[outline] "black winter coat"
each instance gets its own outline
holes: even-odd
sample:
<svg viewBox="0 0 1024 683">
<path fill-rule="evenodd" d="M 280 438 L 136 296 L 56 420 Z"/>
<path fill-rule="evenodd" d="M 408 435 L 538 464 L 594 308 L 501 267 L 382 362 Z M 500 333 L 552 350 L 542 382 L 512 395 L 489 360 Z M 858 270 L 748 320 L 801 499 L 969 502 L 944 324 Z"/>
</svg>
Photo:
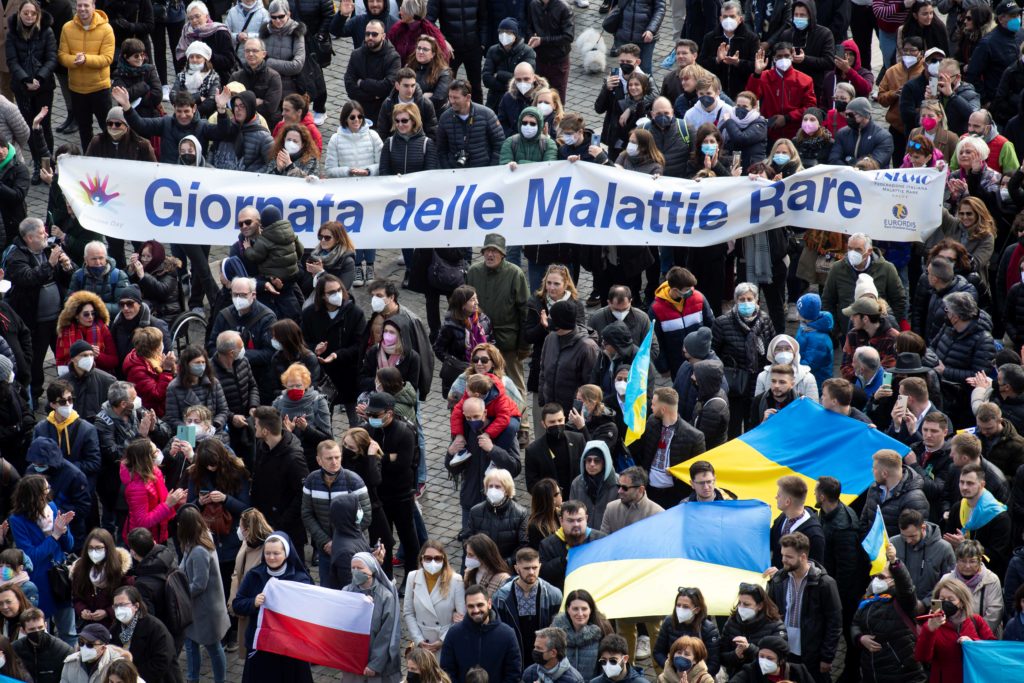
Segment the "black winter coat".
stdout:
<svg viewBox="0 0 1024 683">
<path fill-rule="evenodd" d="M 522 35 L 537 36 L 541 38 L 541 43 L 535 50 L 538 62 L 557 63 L 566 59 L 570 53 L 575 32 L 573 11 L 564 0 L 529 0 L 526 10 L 526 32 Z"/>
<path fill-rule="evenodd" d="M 63 378 L 71 384 L 74 394 L 74 406 L 77 413 L 85 420 L 92 422 L 100 411 L 102 406 L 107 400 L 108 388 L 116 381 L 115 377 L 95 366 L 91 371 L 79 376 L 75 370 L 69 368 L 69 372 Z"/>
<path fill-rule="evenodd" d="M 1020 348 L 1024 343 L 1024 284 L 1018 282 L 1012 286 L 1006 296 L 1003 314 L 1003 319 L 1007 334 L 1013 342 L 1013 348 Z"/>
<path fill-rule="evenodd" d="M 751 621 L 742 621 L 734 612 L 726 621 L 721 632 L 720 645 L 720 662 L 730 676 L 735 675 L 743 665 L 753 663 L 756 667 L 758 650 L 757 644 L 763 637 L 772 636 L 787 637 L 787 631 L 783 622 L 778 620 L 769 620 L 761 611 Z M 737 657 L 733 640 L 737 637 L 744 637 L 748 642 L 748 646 L 741 657 Z"/>
<path fill-rule="evenodd" d="M 493 111 L 472 102 L 469 119 L 463 121 L 451 108 L 443 112 L 438 122 L 437 139 L 439 168 L 457 168 L 456 160 L 461 151 L 465 151 L 465 167 L 472 168 L 498 165 L 500 152 L 505 136 L 497 117 Z"/>
<path fill-rule="evenodd" d="M 178 277 L 178 271 L 182 263 L 177 258 L 169 258 L 154 273 L 145 273 L 140 280 L 134 270 L 130 274 L 131 281 L 139 286 L 144 299 L 152 312 L 170 326 L 183 311 L 186 303 L 183 290 Z"/>
<path fill-rule="evenodd" d="M 234 360 L 230 369 L 224 368 L 220 363 L 217 355 L 211 361 L 216 376 L 220 384 L 230 415 L 239 415 L 248 416 L 250 409 L 260 406 L 260 395 L 257 381 L 248 360 L 244 358 Z"/>
<path fill-rule="evenodd" d="M 760 45 L 758 37 L 745 22 L 739 25 L 731 40 L 727 40 L 723 29 L 717 23 L 715 30 L 704 36 L 698 57 L 698 63 L 718 77 L 722 85 L 722 91 L 735 100 L 738 93 L 746 89 L 747 80 L 754 70 L 754 60 Z M 735 66 L 717 60 L 718 46 L 723 43 L 728 44 L 728 56 L 739 56 L 739 62 Z"/>
<path fill-rule="evenodd" d="M 375 376 L 378 369 L 378 349 L 379 345 L 375 344 L 366 351 L 362 361 L 359 385 L 360 391 L 374 391 Z M 396 367 L 401 373 L 403 382 L 410 382 L 415 389 L 419 385 L 420 365 L 421 360 L 419 355 L 416 351 L 406 348 L 403 352 L 403 357 Z"/>
<path fill-rule="evenodd" d="M 331 379 L 338 391 L 338 402 L 345 404 L 353 403 L 358 393 L 359 366 L 362 360 L 362 339 L 365 333 L 366 323 L 365 315 L 360 307 L 350 300 L 345 302 L 333 320 L 325 310 L 317 310 L 316 304 L 303 310 L 301 327 L 303 338 L 307 344 L 314 348 L 321 342 L 327 342 L 327 347 L 321 357 L 337 354 L 336 360 L 321 367 Z"/>
<path fill-rule="evenodd" d="M 436 134 L 437 120 L 433 100 L 424 97 L 422 86 L 418 85 L 412 100 L 419 110 L 422 123 L 422 130 L 428 138 L 434 138 Z M 383 102 L 375 121 L 375 129 L 383 141 L 395 132 L 392 119 L 395 105 L 399 103 L 398 91 L 393 90 Z"/>
<path fill-rule="evenodd" d="M 831 577 L 818 565 L 812 562 L 804 579 L 805 584 L 800 612 L 801 644 L 804 659 L 812 661 L 816 659 L 827 662 L 833 662 L 842 630 L 842 611 L 835 580 Z M 784 622 L 787 606 L 787 595 L 789 584 L 789 571 L 781 570 L 770 579 L 767 589 L 770 596 L 778 607 Z"/>
<path fill-rule="evenodd" d="M 0 457 L 20 470 L 24 468 L 27 449 L 31 441 L 35 422 L 34 415 L 28 404 L 24 390 L 17 380 L 13 385 L 7 383 L 6 378 L 0 382 Z M 7 510 L 9 503 L 7 500 L 0 502 L 0 508 Z M 13 482 L 10 488 L 13 492 Z"/>
<path fill-rule="evenodd" d="M 834 71 L 835 42 L 831 29 L 818 25 L 817 20 L 817 2 L 805 0 L 795 0 L 794 5 L 803 5 L 809 13 L 809 25 L 803 32 L 792 26 L 782 31 L 779 40 L 791 43 L 795 48 L 802 49 L 805 55 L 804 63 L 795 66 L 800 71 L 808 76 L 813 80 L 818 103 L 830 102 L 831 92 L 824 93 L 825 76 Z"/>
<path fill-rule="evenodd" d="M 4 227 L 8 240 L 19 235 L 18 228 L 21 221 L 28 216 L 25 202 L 30 185 L 30 173 L 26 165 L 14 157 L 0 173 L 0 212 L 3 218 Z"/>
<path fill-rule="evenodd" d="M 57 44 L 52 27 L 52 17 L 44 11 L 37 23 L 26 39 L 20 32 L 18 16 L 12 15 L 8 20 L 8 29 L 5 47 L 6 58 L 11 77 L 11 87 L 20 93 L 29 93 L 23 86 L 35 79 L 41 84 L 41 90 L 52 90 L 54 86 L 54 71 L 57 66 Z"/>
<path fill-rule="evenodd" d="M 779 41 L 784 30 L 791 26 L 793 4 L 792 0 L 776 0 L 773 4 L 774 8 L 770 18 L 762 18 L 761 23 L 757 21 L 756 11 L 759 4 L 758 0 L 742 0 L 744 19 L 744 23 L 753 30 L 761 42 L 773 44 Z"/>
<path fill-rule="evenodd" d="M 627 43 L 642 44 L 642 35 L 648 31 L 656 35 L 665 16 L 666 6 L 665 0 L 627 0 L 617 4 L 621 14 L 621 23 L 614 36 L 616 46 Z"/>
<path fill-rule="evenodd" d="M 144 137 L 159 137 L 161 143 L 159 161 L 163 163 L 178 165 L 178 145 L 183 138 L 194 134 L 204 147 L 208 141 L 220 141 L 234 136 L 230 116 L 218 117 L 218 124 L 213 124 L 197 116 L 186 126 L 181 126 L 173 114 L 154 118 L 144 118 L 132 107 L 124 112 L 126 120 L 131 129 Z"/>
<path fill-rule="evenodd" d="M 538 297 L 534 294 L 528 299 L 526 307 L 527 311 L 526 318 L 522 333 L 525 343 L 533 346 L 530 369 L 530 374 L 527 380 L 527 389 L 534 392 L 538 390 L 541 360 L 541 353 L 544 341 L 551 329 L 540 324 L 540 310 L 550 311 L 547 306 L 546 299 Z M 577 299 L 571 299 L 576 307 L 576 321 L 578 326 L 586 325 L 586 308 L 583 302 Z"/>
<path fill-rule="evenodd" d="M 20 236 L 14 239 L 16 248 L 9 253 L 6 264 L 6 278 L 12 282 L 12 288 L 6 296 L 14 310 L 31 329 L 36 323 L 39 294 L 43 287 L 51 282 L 56 282 L 60 299 L 65 299 L 72 272 L 71 270 L 65 270 L 58 265 L 56 269 L 52 268 L 48 260 L 51 248 L 47 246 L 42 253 L 42 263 L 38 262 L 36 256 L 29 250 Z"/>
<path fill-rule="evenodd" d="M 990 112 L 993 118 L 1000 127 L 1005 126 L 1011 118 L 1017 115 L 1019 110 L 1020 95 L 1024 90 L 1024 64 L 1017 60 L 1002 73 L 996 91 L 996 95 L 990 106 Z"/>
<path fill-rule="evenodd" d="M 945 367 L 941 378 L 965 387 L 967 378 L 972 377 L 978 372 L 986 370 L 990 366 L 995 354 L 994 342 L 991 334 L 975 319 L 961 332 L 957 332 L 952 326 L 945 324 L 938 335 L 929 344 Z"/>
<path fill-rule="evenodd" d="M 563 498 L 568 495 L 570 486 L 573 479 L 580 474 L 580 462 L 586 440 L 584 436 L 580 433 L 567 428 L 564 433 L 566 441 L 564 445 L 568 455 L 568 480 L 560 480 L 558 464 L 552 454 L 557 454 L 548 443 L 547 437 L 543 432 L 531 443 L 527 447 L 525 453 L 526 475 L 526 482 L 527 490 L 531 492 L 536 484 L 542 479 L 551 478 L 558 482 L 562 490 Z"/>
<path fill-rule="evenodd" d="M 684 636 L 697 637 L 703 642 L 707 650 L 708 655 L 705 661 L 708 673 L 712 676 L 716 676 L 721 667 L 720 660 L 720 635 L 715 620 L 706 617 L 699 625 L 698 630 L 693 623 L 687 624 L 679 623 L 674 614 L 664 618 L 655 643 L 652 648 L 652 656 L 659 666 L 664 668 L 671 645 L 679 638 Z"/>
<path fill-rule="evenodd" d="M 157 683 L 180 683 L 182 679 L 181 667 L 174 661 L 176 652 L 173 638 L 165 625 L 154 615 L 148 614 L 138 618 L 128 648 L 139 671 L 140 678 Z M 126 627 L 116 619 L 111 629 L 112 643 L 118 646 L 123 645 L 120 636 Z"/>
<path fill-rule="evenodd" d="M 15 356 L 15 368 L 16 376 L 25 379 L 30 378 L 33 349 L 31 332 L 19 314 L 5 301 L 0 300 L 0 333 L 7 342 Z"/>
<path fill-rule="evenodd" d="M 384 143 L 381 151 L 379 163 L 379 175 L 384 176 L 405 174 L 428 170 L 438 169 L 439 163 L 436 143 L 421 131 L 407 138 L 396 133 L 390 136 Z"/>
<path fill-rule="evenodd" d="M 674 177 L 684 177 L 688 161 L 691 154 L 692 133 L 683 119 L 673 117 L 672 122 L 664 129 L 652 122 L 645 123 L 638 127 L 651 133 L 654 139 L 655 145 L 665 158 L 663 175 Z"/>
<path fill-rule="evenodd" d="M 768 683 L 770 679 L 760 671 L 758 661 L 746 665 L 730 679 L 729 683 Z M 786 680 L 792 683 L 815 683 L 817 679 L 809 671 L 805 665 L 787 662 L 785 674 Z"/>
<path fill-rule="evenodd" d="M 668 467 L 673 467 L 693 459 L 705 452 L 705 437 L 701 431 L 679 418 L 676 423 L 676 429 L 669 446 Z M 649 472 L 654 462 L 663 426 L 661 419 L 652 416 L 647 422 L 646 427 L 638 443 L 631 450 L 637 465 Z M 677 481 L 674 488 L 683 490 L 682 497 L 689 496 L 693 489 L 684 483 Z"/>
<path fill-rule="evenodd" d="M 478 533 L 483 533 L 496 543 L 502 557 L 512 566 L 516 551 L 528 544 L 526 520 L 529 512 L 516 502 L 506 499 L 503 503 L 496 507 L 486 500 L 473 506 L 469 513 L 469 523 L 466 533 L 466 538 Z"/>
<path fill-rule="evenodd" d="M 861 680 L 867 683 L 923 683 L 926 677 L 919 662 L 914 658 L 915 634 L 911 629 L 918 604 L 912 580 L 905 566 L 897 560 L 890 568 L 895 585 L 892 599 L 878 599 L 870 602 L 866 598 L 854 615 L 851 630 L 851 640 L 858 645 L 862 636 L 871 636 L 882 646 L 880 651 L 873 653 L 862 647 L 860 654 Z"/>
<path fill-rule="evenodd" d="M 825 536 L 821 520 L 813 509 L 805 506 L 809 518 L 793 531 L 798 531 L 808 537 L 810 544 L 809 559 L 823 566 L 825 555 Z M 781 550 L 779 543 L 782 536 L 782 528 L 786 518 L 785 514 L 780 514 L 774 520 L 770 530 L 770 541 L 772 566 L 782 569 Z"/>
<path fill-rule="evenodd" d="M 740 319 L 737 309 L 734 309 L 717 317 L 712 325 L 712 348 L 727 369 L 731 367 L 747 371 L 749 378 L 747 395 L 752 397 L 755 389 L 755 376 L 767 362 L 766 350 L 770 341 L 775 335 L 775 329 L 768 315 L 761 310 L 751 324 Z M 730 395 L 737 395 L 738 387 L 730 387 Z"/>
<path fill-rule="evenodd" d="M 373 15 L 367 12 L 347 18 L 339 12 L 335 13 L 328 27 L 333 38 L 348 37 L 352 39 L 354 50 L 362 47 L 364 40 L 364 32 L 368 22 L 374 20 L 380 21 L 385 25 L 385 34 L 397 20 L 392 16 L 386 3 L 382 13 L 378 15 Z"/>
<path fill-rule="evenodd" d="M 109 327 L 114 339 L 118 354 L 118 374 L 121 375 L 121 368 L 126 357 L 134 349 L 133 336 L 137 329 L 151 326 L 161 330 L 163 336 L 164 352 L 169 351 L 172 339 L 168 324 L 163 320 L 153 316 L 147 303 L 143 303 L 137 316 L 132 320 L 126 320 L 120 310 Z"/>
<path fill-rule="evenodd" d="M 959 292 L 965 292 L 971 295 L 977 303 L 978 297 L 977 288 L 965 278 L 958 274 L 954 275 L 954 279 L 948 287 L 939 293 L 929 284 L 927 273 L 922 273 L 917 285 L 910 313 L 911 329 L 919 334 L 925 339 L 934 339 L 941 329 L 945 321 L 945 306 L 942 298 L 949 294 Z"/>
<path fill-rule="evenodd" d="M 97 8 L 105 11 L 109 19 L 115 35 L 115 44 L 120 47 L 125 39 L 134 37 L 142 40 L 144 45 L 149 45 L 148 40 L 154 29 L 154 14 L 151 0 L 105 0 L 97 4 Z"/>
<path fill-rule="evenodd" d="M 309 472 L 299 438 L 284 430 L 282 434 L 282 439 L 273 449 L 269 449 L 264 441 L 257 441 L 252 472 L 250 500 L 253 506 L 262 512 L 273 529 L 286 531 L 295 543 L 305 538 L 305 530 L 301 517 L 302 484 Z"/>
<path fill-rule="evenodd" d="M 573 404 L 578 387 L 589 381 L 592 371 L 601 352 L 597 344 L 597 335 L 593 330 L 577 325 L 576 330 L 564 336 L 549 333 L 542 346 L 540 375 L 537 381 L 539 398 L 541 405 L 552 402 L 559 403 L 567 414 Z"/>
<path fill-rule="evenodd" d="M 488 5 L 482 0 L 429 0 L 427 11 L 427 18 L 438 27 L 455 50 L 473 48 L 474 44 L 479 45 L 486 26 L 486 16 L 488 12 Z"/>
<path fill-rule="evenodd" d="M 383 45 L 376 51 L 372 51 L 365 45 L 353 51 L 345 75 L 345 86 L 348 97 L 361 103 L 368 116 L 377 116 L 384 101 L 393 91 L 397 73 L 401 66 L 400 56 L 390 42 L 385 39 Z"/>
<path fill-rule="evenodd" d="M 867 492 L 863 509 L 860 518 L 860 529 L 861 537 L 866 536 L 874 522 L 875 515 L 880 511 L 883 515 L 887 535 L 891 537 L 899 533 L 898 519 L 902 510 L 911 509 L 919 511 L 925 519 L 929 518 L 929 504 L 923 489 L 923 481 L 920 474 L 904 464 L 901 480 L 891 489 L 883 502 L 879 503 L 880 489 L 877 483 L 872 483 Z"/>
<path fill-rule="evenodd" d="M 866 554 L 862 550 L 860 543 L 859 521 L 856 513 L 846 504 L 839 502 L 836 508 L 830 512 L 819 511 L 819 516 L 825 542 L 824 568 L 836 581 L 845 615 L 853 612 L 863 591 L 867 574 Z"/>
<path fill-rule="evenodd" d="M 55 636 L 44 632 L 41 636 L 41 642 L 39 647 L 32 646 L 28 638 L 18 638 L 11 643 L 13 649 L 32 678 L 33 683 L 60 683 L 65 659 L 75 650 Z"/>
<path fill-rule="evenodd" d="M 524 39 L 518 38 L 512 45 L 506 48 L 499 43 L 488 48 L 485 57 L 482 76 L 483 84 L 488 88 L 488 92 L 485 104 L 491 111 L 496 110 L 502 97 L 508 90 L 509 83 L 513 76 L 515 66 L 522 62 L 528 63 L 536 69 L 537 59 L 533 48 L 529 47 Z"/>
<path fill-rule="evenodd" d="M 307 42 L 309 37 L 318 33 L 325 32 L 335 13 L 334 4 L 329 0 L 294 0 L 291 4 L 293 17 L 306 25 L 307 29 Z M 311 55 L 307 46 L 307 55 Z"/>
</svg>

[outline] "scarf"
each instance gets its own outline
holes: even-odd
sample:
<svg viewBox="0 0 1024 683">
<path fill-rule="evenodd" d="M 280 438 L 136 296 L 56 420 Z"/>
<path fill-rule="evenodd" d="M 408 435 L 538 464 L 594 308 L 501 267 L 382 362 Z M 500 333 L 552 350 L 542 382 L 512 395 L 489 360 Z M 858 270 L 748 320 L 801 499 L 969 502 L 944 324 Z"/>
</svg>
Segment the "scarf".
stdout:
<svg viewBox="0 0 1024 683">
<path fill-rule="evenodd" d="M 1006 505 L 998 501 L 990 491 L 984 490 L 972 511 L 966 499 L 961 499 L 959 514 L 962 531 L 967 538 L 972 538 L 974 534 L 970 533 L 983 527 L 999 514 L 1007 509 Z"/>
<path fill-rule="evenodd" d="M 204 72 L 203 70 L 196 72 L 184 71 L 184 84 L 187 91 L 194 95 L 199 93 L 201 87 L 210 72 L 208 71 Z"/>
<path fill-rule="evenodd" d="M 71 453 L 71 440 L 69 430 L 70 426 L 78 419 L 79 415 L 73 408 L 67 418 L 64 422 L 58 421 L 57 412 L 52 410 L 47 417 L 47 421 L 54 426 L 57 433 L 57 437 L 58 447 L 63 440 L 65 451 L 69 457 Z"/>
<path fill-rule="evenodd" d="M 318 248 L 312 252 L 312 257 L 321 261 L 325 269 L 331 267 L 344 255 L 345 251 L 341 245 L 337 245 L 329 250 L 325 250 Z"/>
<path fill-rule="evenodd" d="M 744 130 L 753 123 L 760 117 L 760 113 L 758 109 L 752 109 L 747 114 L 745 118 L 741 119 L 734 116 L 731 118 L 741 130 Z"/>
<path fill-rule="evenodd" d="M 746 266 L 746 281 L 758 284 L 772 283 L 772 268 L 770 247 L 767 232 L 760 232 L 742 239 Z"/>
<path fill-rule="evenodd" d="M 877 602 L 891 602 L 893 598 L 892 594 L 886 593 L 868 596 L 861 600 L 858 606 L 858 610 Z"/>
<path fill-rule="evenodd" d="M 584 482 L 587 494 L 592 500 L 596 500 L 602 483 L 605 477 L 605 473 L 604 471 L 599 475 L 593 476 L 583 471 Z"/>
<path fill-rule="evenodd" d="M 469 361 L 473 350 L 477 345 L 488 342 L 487 337 L 480 322 L 480 313 L 478 311 L 466 319 L 465 324 L 467 329 L 466 342 L 466 360 Z"/>
<path fill-rule="evenodd" d="M 954 577 L 961 581 L 973 592 L 980 584 L 982 579 L 982 572 L 981 570 L 970 578 L 964 577 L 958 569 L 954 567 Z"/>
<path fill-rule="evenodd" d="M 378 369 L 386 367 L 397 367 L 401 360 L 401 356 L 387 351 L 383 343 L 378 345 L 377 361 L 378 363 Z M 392 346 L 392 351 L 395 349 Z"/>
<path fill-rule="evenodd" d="M 89 570 L 89 579 L 95 588 L 103 588 L 106 583 L 105 573 L 101 567 L 94 567 Z"/>
<path fill-rule="evenodd" d="M 16 153 L 13 141 L 8 143 L 8 151 L 7 155 L 0 163 L 0 170 L 2 170 L 10 164 L 14 158 Z"/>
<path fill-rule="evenodd" d="M 185 57 L 187 48 L 192 42 L 198 40 L 204 41 L 218 31 L 222 30 L 230 34 L 228 27 L 222 23 L 213 21 L 208 17 L 207 23 L 197 28 L 192 27 L 190 23 L 187 22 L 175 49 L 175 58 L 182 61 Z"/>
<path fill-rule="evenodd" d="M 547 669 L 542 665 L 537 665 L 537 672 L 539 683 L 553 683 L 560 678 L 569 670 L 570 666 L 569 661 L 567 657 L 563 657 L 552 669 Z"/>
<path fill-rule="evenodd" d="M 747 335 L 745 340 L 748 368 L 755 369 L 760 367 L 760 360 L 765 354 L 763 335 L 764 327 L 770 319 L 756 312 L 752 323 L 748 323 L 739 315 L 738 310 L 734 309 L 732 313 L 735 317 L 741 329 Z"/>
<path fill-rule="evenodd" d="M 115 74 L 137 78 L 143 77 L 147 72 L 151 65 L 144 63 L 140 66 L 136 67 L 127 61 L 122 50 L 115 68 Z"/>
<path fill-rule="evenodd" d="M 549 313 L 552 306 L 559 301 L 565 301 L 569 299 L 571 295 L 567 289 L 561 298 L 557 300 L 553 299 L 549 296 L 545 295 L 546 302 L 546 306 Z"/>
<path fill-rule="evenodd" d="M 131 622 L 127 625 L 123 627 L 119 635 L 119 640 L 126 649 L 133 636 L 134 631 L 137 625 L 140 613 L 136 612 Z"/>
</svg>

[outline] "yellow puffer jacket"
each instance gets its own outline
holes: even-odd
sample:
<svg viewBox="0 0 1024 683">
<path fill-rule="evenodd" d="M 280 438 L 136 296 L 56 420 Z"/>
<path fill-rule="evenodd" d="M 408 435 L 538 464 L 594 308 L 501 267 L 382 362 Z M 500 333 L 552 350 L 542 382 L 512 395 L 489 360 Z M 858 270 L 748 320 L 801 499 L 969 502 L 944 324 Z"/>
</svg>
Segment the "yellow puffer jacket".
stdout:
<svg viewBox="0 0 1024 683">
<path fill-rule="evenodd" d="M 103 11 L 96 10 L 89 28 L 85 30 L 78 15 L 65 25 L 61 34 L 58 55 L 59 62 L 69 70 L 69 87 L 72 92 L 80 94 L 89 94 L 111 87 L 110 70 L 115 50 L 115 35 L 106 15 Z M 75 65 L 75 57 L 80 52 L 85 52 L 85 64 Z"/>
</svg>

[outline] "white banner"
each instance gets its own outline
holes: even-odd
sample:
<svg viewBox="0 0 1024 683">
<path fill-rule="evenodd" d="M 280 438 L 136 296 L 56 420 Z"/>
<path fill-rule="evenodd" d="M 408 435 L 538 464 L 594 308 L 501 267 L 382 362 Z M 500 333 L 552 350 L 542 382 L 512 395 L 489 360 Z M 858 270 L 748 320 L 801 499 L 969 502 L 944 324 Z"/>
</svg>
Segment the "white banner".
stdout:
<svg viewBox="0 0 1024 683">
<path fill-rule="evenodd" d="M 896 169 L 863 173 L 847 167 L 817 166 L 777 182 L 739 178 L 719 178 L 694 181 L 646 175 L 588 163 L 551 162 L 522 165 L 514 172 L 505 167 L 429 171 L 402 176 L 332 179 L 316 182 L 270 175 L 88 157 L 62 157 L 58 183 L 84 227 L 108 236 L 133 240 L 158 239 L 167 243 L 229 245 L 237 239 L 237 215 L 243 207 L 277 205 L 307 247 L 315 246 L 318 227 L 329 219 L 342 222 L 359 248 L 473 247 L 481 245 L 487 232 L 501 232 L 509 244 L 568 243 L 607 245 L 707 246 L 785 225 L 848 233 L 865 232 L 875 240 L 922 241 L 940 224 L 945 174 L 933 169 Z"/>
</svg>

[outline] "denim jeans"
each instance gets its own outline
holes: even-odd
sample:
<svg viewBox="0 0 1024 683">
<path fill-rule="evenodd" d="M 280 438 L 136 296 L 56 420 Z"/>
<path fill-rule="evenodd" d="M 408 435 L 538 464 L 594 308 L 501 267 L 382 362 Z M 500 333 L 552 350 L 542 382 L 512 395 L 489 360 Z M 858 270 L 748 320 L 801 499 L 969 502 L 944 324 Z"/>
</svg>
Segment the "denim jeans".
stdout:
<svg viewBox="0 0 1024 683">
<path fill-rule="evenodd" d="M 880 28 L 877 33 L 878 35 L 881 55 L 883 60 L 883 69 L 887 69 L 893 65 L 897 46 L 897 33 L 891 33 L 883 31 Z"/>
<path fill-rule="evenodd" d="M 56 628 L 56 636 L 74 649 L 77 645 L 77 636 L 75 614 L 73 606 L 69 606 L 57 608 L 54 613 L 53 618 Z"/>
<path fill-rule="evenodd" d="M 365 259 L 366 265 L 375 265 L 375 258 L 376 250 L 370 249 L 371 250 L 363 249 L 357 249 L 355 255 L 356 266 L 360 266 Z"/>
<path fill-rule="evenodd" d="M 506 260 L 513 264 L 522 268 L 522 246 L 515 245 L 517 246 L 507 246 L 506 251 Z"/>
<path fill-rule="evenodd" d="M 210 656 L 212 672 L 215 683 L 223 683 L 226 679 L 226 658 L 222 644 L 219 641 L 213 644 L 202 645 Z M 187 667 L 187 681 L 199 681 L 202 661 L 200 644 L 186 637 L 185 644 Z"/>
</svg>

